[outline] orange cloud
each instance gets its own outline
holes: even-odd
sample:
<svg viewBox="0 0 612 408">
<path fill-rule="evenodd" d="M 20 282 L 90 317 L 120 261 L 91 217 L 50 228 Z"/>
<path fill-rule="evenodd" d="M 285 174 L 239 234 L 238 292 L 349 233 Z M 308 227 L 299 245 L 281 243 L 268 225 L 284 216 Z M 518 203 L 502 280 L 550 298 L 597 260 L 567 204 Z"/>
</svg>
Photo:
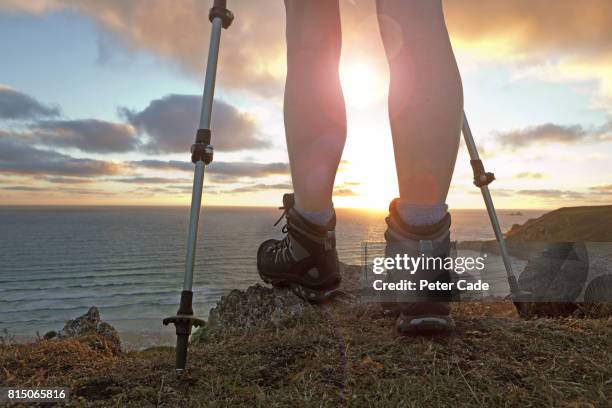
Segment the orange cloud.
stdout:
<svg viewBox="0 0 612 408">
<path fill-rule="evenodd" d="M 521 74 L 548 81 L 594 81 L 597 85 L 594 103 L 596 107 L 610 109 L 612 105 L 612 31 L 612 0 L 559 1 L 541 0 L 452 0 L 444 2 L 449 31 L 456 49 L 469 51 L 479 58 L 516 62 Z M 145 49 L 176 63 L 192 75 L 202 78 L 210 28 L 206 15 L 212 1 L 192 0 L 85 0 L 77 2 L 66 0 L 26 2 L 13 0 L 0 0 L 0 8 L 14 12 L 40 13 L 64 6 L 87 15 L 130 47 Z M 285 69 L 284 8 L 281 1 L 230 0 L 229 6 L 236 14 L 235 24 L 223 33 L 219 81 L 224 87 L 244 90 L 266 96 L 281 96 Z M 374 0 L 341 0 L 344 45 L 354 53 L 367 56 L 382 70 L 385 65 L 376 21 Z"/>
<path fill-rule="evenodd" d="M 610 55 L 612 51 L 610 40 L 612 36 L 612 2 L 605 0 L 590 0 L 580 1 L 516 0 L 512 1 L 496 0 L 489 1 L 473 0 L 452 0 L 444 3 L 449 30 L 463 45 L 505 45 L 506 51 L 525 56 L 549 56 L 553 53 L 570 53 L 586 56 L 605 54 Z"/>
<path fill-rule="evenodd" d="M 119 35 L 130 46 L 148 49 L 157 54 L 177 62 L 189 72 L 198 75 L 203 75 L 205 57 L 207 53 L 210 30 L 208 19 L 208 12 L 211 2 L 196 0 L 134 0 L 128 1 L 110 0 L 108 1 L 84 1 L 72 3 L 72 7 L 88 15 L 104 27 Z M 284 53 L 284 10 L 281 2 L 270 2 L 264 7 L 258 2 L 250 1 L 231 1 L 229 7 L 238 13 L 235 25 L 222 33 L 222 51 L 220 59 L 220 69 L 223 74 L 219 76 L 219 81 L 226 86 L 248 87 L 268 95 L 280 91 L 279 80 L 285 68 L 281 57 Z"/>
<path fill-rule="evenodd" d="M 0 10 L 6 10 L 10 12 L 25 12 L 29 13 L 36 14 L 49 11 L 60 7 L 57 1 L 53 0 L 39 0 L 33 1 L 11 0 L 0 0 Z"/>
</svg>

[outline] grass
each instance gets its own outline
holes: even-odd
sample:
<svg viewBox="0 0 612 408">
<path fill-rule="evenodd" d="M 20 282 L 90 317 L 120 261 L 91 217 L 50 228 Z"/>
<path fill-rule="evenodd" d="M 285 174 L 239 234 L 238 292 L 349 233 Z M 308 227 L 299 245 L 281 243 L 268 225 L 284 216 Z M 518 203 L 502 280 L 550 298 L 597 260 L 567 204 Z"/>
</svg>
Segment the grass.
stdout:
<svg viewBox="0 0 612 408">
<path fill-rule="evenodd" d="M 415 407 L 464 406 L 523 407 L 528 406 L 605 407 L 612 398 L 612 318 L 519 320 L 509 302 L 496 303 L 454 304 L 458 331 L 451 337 L 403 337 L 395 334 L 393 319 L 384 318 L 374 306 L 337 305 L 313 309 L 298 323 L 284 329 L 256 329 L 236 335 L 218 337 L 190 349 L 189 371 L 179 377 L 173 373 L 174 349 L 165 347 L 152 348 L 140 352 L 118 353 L 98 338 L 60 341 L 41 340 L 30 344 L 0 343 L 0 386 L 70 386 L 73 406 L 318 406 L 400 406 Z"/>
</svg>

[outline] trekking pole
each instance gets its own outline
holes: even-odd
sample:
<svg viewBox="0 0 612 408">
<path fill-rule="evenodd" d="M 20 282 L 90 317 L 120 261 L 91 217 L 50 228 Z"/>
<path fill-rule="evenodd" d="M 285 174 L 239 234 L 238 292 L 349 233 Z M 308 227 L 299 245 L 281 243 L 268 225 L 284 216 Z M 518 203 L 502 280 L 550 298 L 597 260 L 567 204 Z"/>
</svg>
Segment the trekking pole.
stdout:
<svg viewBox="0 0 612 408">
<path fill-rule="evenodd" d="M 495 178 L 493 173 L 485 171 L 484 166 L 480 158 L 465 112 L 463 112 L 463 119 L 462 132 L 466 143 L 470 158 L 470 163 L 473 170 L 474 179 L 473 182 L 481 191 L 500 251 L 505 268 L 511 296 L 519 314 L 523 315 L 523 304 L 518 300 L 525 299 L 525 295 L 520 289 L 513 272 L 504 237 L 502 233 L 492 199 L 488 186 Z"/>
<path fill-rule="evenodd" d="M 176 349 L 176 370 L 178 374 L 185 369 L 186 363 L 189 338 L 192 328 L 202 326 L 206 322 L 194 316 L 192 305 L 193 294 L 192 289 L 197 237 L 205 167 L 213 160 L 213 148 L 211 144 L 211 133 L 210 126 L 219 51 L 221 28 L 229 28 L 234 18 L 233 13 L 226 8 L 226 0 L 214 0 L 213 6 L 209 12 L 209 19 L 212 25 L 203 96 L 199 128 L 196 134 L 195 142 L 191 147 L 192 161 L 195 166 L 193 185 L 184 279 L 179 308 L 176 315 L 163 320 L 164 325 L 175 324 L 177 338 Z"/>
</svg>

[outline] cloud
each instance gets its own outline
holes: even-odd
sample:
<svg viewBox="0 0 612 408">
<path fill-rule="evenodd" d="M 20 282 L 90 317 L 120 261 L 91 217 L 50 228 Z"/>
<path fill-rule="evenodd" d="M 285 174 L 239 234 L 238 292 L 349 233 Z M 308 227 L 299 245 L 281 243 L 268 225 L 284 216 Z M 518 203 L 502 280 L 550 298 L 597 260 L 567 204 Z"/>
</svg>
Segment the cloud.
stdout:
<svg viewBox="0 0 612 408">
<path fill-rule="evenodd" d="M 42 121 L 38 122 L 32 129 L 35 135 L 47 145 L 62 147 L 75 148 L 84 152 L 99 153 L 128 152 L 134 150 L 139 142 L 134 128 L 128 124 L 116 123 L 94 119 L 83 119 L 81 120 L 64 120 Z"/>
<path fill-rule="evenodd" d="M 235 162 L 213 162 L 206 168 L 207 180 L 218 186 L 239 182 L 242 179 L 260 179 L 277 176 L 288 176 L 290 172 L 288 163 L 279 162 L 265 163 L 261 163 L 246 161 L 239 161 Z M 187 162 L 172 160 L 168 161 L 158 160 L 142 160 L 138 161 L 132 161 L 127 164 L 133 169 L 140 169 L 144 168 L 152 170 L 165 171 L 182 171 L 193 172 L 194 166 L 191 162 Z M 257 189 L 267 189 L 262 182 L 261 184 L 252 186 L 238 187 L 237 191 L 230 191 L 239 193 L 257 191 Z M 159 180 L 166 180 L 175 182 L 188 181 L 183 179 L 173 179 L 159 178 Z M 190 190 L 191 186 L 181 186 L 184 191 Z M 136 177 L 134 178 L 125 180 L 132 180 L 135 184 L 140 178 Z M 289 184 L 272 184 L 284 188 Z M 211 189 L 207 186 L 207 193 Z M 289 185 L 288 189 L 292 189 Z"/>
<path fill-rule="evenodd" d="M 171 94 L 159 99 L 154 100 L 143 110 L 138 112 L 123 108 L 118 111 L 140 132 L 148 135 L 150 139 L 143 147 L 148 151 L 156 153 L 177 152 L 184 152 L 188 151 L 195 138 L 195 133 L 199 126 L 201 103 L 201 96 L 195 95 L 183 95 Z M 264 148 L 270 145 L 256 137 L 257 127 L 254 118 L 225 102 L 216 99 L 213 109 L 213 117 L 211 127 L 213 132 L 212 143 L 217 151 L 232 151 Z"/>
<path fill-rule="evenodd" d="M 18 185 L 14 186 L 0 187 L 1 189 L 11 191 L 27 191 L 27 192 L 44 191 L 48 189 L 43 187 L 25 186 L 21 185 Z"/>
<path fill-rule="evenodd" d="M 210 2 L 198 0 L 132 0 L 130 1 L 110 1 L 64 2 L 74 9 L 88 15 L 105 29 L 117 34 L 128 47 L 145 49 L 176 63 L 188 72 L 200 77 L 204 70 L 204 63 L 208 48 L 210 25 L 207 18 Z M 218 82 L 229 88 L 247 88 L 255 92 L 268 95 L 281 93 L 282 87 L 282 69 L 284 62 L 281 57 L 284 52 L 284 9 L 281 2 L 268 2 L 264 8 L 257 2 L 249 0 L 236 0 L 230 4 L 230 8 L 238 12 L 235 24 L 227 31 L 223 31 L 220 57 Z M 269 21 L 277 22 L 272 24 L 264 23 Z"/>
<path fill-rule="evenodd" d="M 355 187 L 362 185 L 363 183 L 356 181 L 346 181 L 340 185 L 335 187 L 333 191 L 333 195 L 339 197 L 345 197 L 358 196 L 359 194 L 352 189 Z"/>
<path fill-rule="evenodd" d="M 0 85 L 0 119 L 37 120 L 28 124 L 27 131 L 22 132 L 19 136 L 47 146 L 75 148 L 85 152 L 100 153 L 128 152 L 136 149 L 139 140 L 133 126 L 123 123 L 117 123 L 94 119 L 66 120 L 44 119 L 51 117 L 58 116 L 60 112 L 59 108 L 47 106 L 42 104 L 30 96 L 7 87 Z"/>
<path fill-rule="evenodd" d="M 514 149 L 525 147 L 532 144 L 544 144 L 548 143 L 571 144 L 586 140 L 593 141 L 605 141 L 611 138 L 611 121 L 599 127 L 591 128 L 585 128 L 581 125 L 576 124 L 572 125 L 561 125 L 549 123 L 532 126 L 521 129 L 516 129 L 505 132 L 498 132 L 496 140 L 504 146 L 508 146 Z"/>
<path fill-rule="evenodd" d="M 209 173 L 240 177 L 263 177 L 275 175 L 285 175 L 289 174 L 289 164 L 279 162 L 267 163 L 243 162 L 213 162 L 208 168 Z"/>
<path fill-rule="evenodd" d="M 534 189 L 532 190 L 521 190 L 517 191 L 517 194 L 537 197 L 547 199 L 577 199 L 584 198 L 584 194 L 579 192 L 555 189 Z"/>
<path fill-rule="evenodd" d="M 0 10 L 5 10 L 11 12 L 28 13 L 37 14 L 55 9 L 60 5 L 54 0 L 39 0 L 33 1 L 11 0 L 0 0 Z"/>
<path fill-rule="evenodd" d="M 611 51 L 609 40 L 612 36 L 612 3 L 608 0 L 566 1 L 551 8 L 549 0 L 518 0 L 510 1 L 453 0 L 444 3 L 447 22 L 454 43 L 457 47 L 475 51 L 485 58 L 526 61 L 539 66 L 543 60 L 551 60 L 567 75 L 572 76 L 593 77 L 602 82 L 605 88 L 610 87 L 609 72 Z M 107 30 L 117 33 L 128 46 L 143 48 L 176 62 L 189 72 L 201 75 L 211 26 L 205 24 L 208 4 L 198 0 L 134 0 L 127 2 L 71 2 L 73 8 L 85 13 Z M 265 8 L 253 0 L 235 0 L 229 5 L 236 13 L 236 23 L 228 30 L 223 32 L 221 47 L 219 81 L 224 87 L 243 89 L 266 95 L 280 95 L 285 68 L 284 59 L 284 10 L 281 2 L 267 2 Z M 358 40 L 359 48 L 370 54 L 380 48 L 379 35 L 371 35 L 372 29 L 376 30 L 373 5 L 364 1 L 345 0 L 341 2 L 345 43 Z"/>
<path fill-rule="evenodd" d="M 445 16 L 455 49 L 460 52 L 466 50 L 478 58 L 512 63 L 518 76 L 525 75 L 548 81 L 594 81 L 597 87 L 593 95 L 594 106 L 609 109 L 612 102 L 612 51 L 608 39 L 612 37 L 612 2 L 605 0 L 564 1 L 552 7 L 549 0 L 516 0 L 508 1 L 455 0 L 444 2 Z M 120 44 L 127 49 L 126 56 L 135 49 L 145 50 L 169 62 L 202 81 L 211 25 L 207 23 L 209 1 L 190 0 L 72 1 L 68 0 L 25 2 L 14 0 L 0 0 L 0 7 L 10 10 L 38 14 L 64 7 L 88 17 L 99 26 L 105 47 L 100 47 L 100 60 L 105 60 L 109 45 Z M 250 0 L 232 0 L 230 7 L 236 14 L 236 20 L 230 30 L 223 30 L 217 82 L 223 87 L 268 97 L 281 98 L 285 73 L 284 8 L 281 1 L 267 1 L 264 8 L 259 2 Z M 345 50 L 360 58 L 381 57 L 372 62 L 385 69 L 380 37 L 370 33 L 378 31 L 373 1 L 341 0 L 341 7 Z"/>
<path fill-rule="evenodd" d="M 230 162 L 214 161 L 207 167 L 206 172 L 210 174 L 229 176 L 238 178 L 243 177 L 255 178 L 279 175 L 288 175 L 290 170 L 288 163 L 279 162 L 265 163 L 261 163 L 245 161 Z M 155 170 L 164 170 L 193 171 L 194 166 L 191 162 L 185 161 L 185 162 L 173 160 L 168 161 L 158 160 L 141 160 L 139 161 L 132 161 L 128 164 L 134 168 L 142 167 Z"/>
<path fill-rule="evenodd" d="M 522 55 L 536 55 L 556 53 L 570 53 L 578 55 L 592 55 L 598 53 L 611 53 L 609 38 L 612 38 L 612 3 L 607 0 L 587 0 L 579 2 L 570 1 L 558 2 L 552 8 L 549 0 L 486 1 L 476 0 L 455 0 L 444 3 L 450 33 L 460 39 L 462 44 L 468 44 L 485 47 L 488 43 L 491 48 L 502 46 L 504 51 Z"/>
<path fill-rule="evenodd" d="M 134 189 L 129 192 L 131 194 L 143 195 L 150 196 L 158 194 L 170 194 L 174 196 L 178 194 L 179 195 L 187 195 L 191 194 L 192 190 L 191 186 L 183 185 L 169 185 L 171 186 L 160 187 L 144 186 L 140 186 Z M 206 195 L 214 194 L 218 193 L 218 191 L 207 186 L 206 191 Z"/>
<path fill-rule="evenodd" d="M 491 190 L 491 194 L 495 197 L 514 197 L 517 191 L 510 189 L 499 188 L 495 188 Z M 462 190 L 468 194 L 473 195 L 481 196 L 482 192 L 478 189 L 470 188 L 468 191 Z M 450 189 L 454 189 L 452 185 Z"/>
<path fill-rule="evenodd" d="M 508 1 L 455 0 L 444 2 L 445 16 L 455 48 L 471 50 L 483 58 L 518 61 L 533 66 L 543 66 L 542 61 L 549 61 L 567 75 L 594 78 L 602 82 L 607 92 L 612 93 L 612 81 L 609 77 L 612 54 L 609 40 L 612 36 L 612 3 L 608 0 L 592 0 L 556 2 L 553 8 L 549 0 L 518 0 Z M 188 0 L 74 1 L 67 0 L 26 2 L 14 0 L 1 0 L 0 6 L 8 10 L 36 13 L 64 6 L 88 16 L 104 30 L 113 34 L 128 48 L 144 49 L 175 63 L 186 71 L 201 78 L 211 26 L 207 22 L 209 2 L 198 0 Z M 284 9 L 281 1 L 267 1 L 264 8 L 259 2 L 250 0 L 233 0 L 229 6 L 236 14 L 236 21 L 230 29 L 222 32 L 219 82 L 225 87 L 263 94 L 280 96 L 285 69 L 284 54 Z M 357 44 L 356 49 L 364 54 L 381 53 L 379 36 L 370 34 L 377 28 L 373 1 L 342 0 L 341 4 L 345 45 Z"/>
<path fill-rule="evenodd" d="M 75 176 L 82 177 L 94 177 L 106 175 L 113 175 L 118 173 L 123 169 L 121 165 L 112 162 L 83 158 L 75 158 L 71 156 L 52 151 L 40 149 L 32 146 L 21 140 L 15 140 L 0 131 L 0 172 L 11 174 L 28 175 L 40 174 L 47 175 Z"/>
<path fill-rule="evenodd" d="M 554 2 L 555 6 L 551 8 L 551 2 L 546 0 L 483 1 L 475 0 L 455 0 L 444 3 L 448 26 L 456 48 L 468 50 L 481 58 L 514 63 L 517 78 L 531 77 L 537 80 L 552 82 L 591 82 L 595 84 L 591 96 L 592 107 L 611 110 L 612 106 L 612 48 L 609 40 L 612 36 L 612 2 L 605 0 L 595 0 Z"/>
<path fill-rule="evenodd" d="M 132 161 L 128 163 L 131 167 L 139 168 L 141 167 L 156 170 L 185 171 L 193 172 L 194 166 L 190 161 L 186 161 L 168 160 L 168 161 L 152 159 L 144 159 L 146 160 Z"/>
<path fill-rule="evenodd" d="M 46 117 L 52 117 L 57 116 L 61 113 L 58 107 L 45 105 L 30 96 L 26 94 L 0 84 L 0 119 L 15 120 L 29 120 Z"/>
<path fill-rule="evenodd" d="M 520 172 L 522 173 L 518 173 L 513 177 L 517 178 L 536 179 L 540 179 L 545 177 L 546 176 L 542 173 L 536 172 Z"/>
<path fill-rule="evenodd" d="M 499 140 L 503 145 L 507 145 L 516 148 L 535 143 L 574 143 L 584 138 L 587 134 L 580 125 L 564 126 L 549 123 L 541 125 L 535 126 L 499 134 Z"/>
<path fill-rule="evenodd" d="M 334 189 L 333 194 L 335 196 L 339 196 L 337 197 L 344 196 L 357 196 L 358 194 L 351 189 L 349 188 L 336 188 L 338 189 Z"/>
<path fill-rule="evenodd" d="M 160 184 L 183 183 L 191 183 L 190 179 L 169 178 L 159 177 L 125 177 L 127 178 L 114 179 L 110 181 L 123 183 L 136 184 Z"/>
<path fill-rule="evenodd" d="M 260 192 L 266 190 L 292 190 L 292 185 L 287 183 L 271 184 L 265 184 L 262 183 L 248 186 L 244 186 L 232 189 L 228 192 L 235 193 L 253 193 Z"/>
<path fill-rule="evenodd" d="M 53 177 L 48 177 L 44 178 L 44 181 L 51 183 L 58 184 L 83 184 L 92 183 L 94 180 L 90 178 L 73 177 L 55 176 Z"/>
<path fill-rule="evenodd" d="M 612 194 L 612 184 L 607 184 L 609 185 L 603 185 L 593 186 L 588 189 L 595 192 L 598 194 Z"/>
<path fill-rule="evenodd" d="M 167 190 L 173 193 L 175 192 L 179 192 L 182 194 L 191 194 L 192 192 L 192 186 L 190 183 L 189 185 L 185 184 L 180 184 L 182 185 L 170 185 L 166 186 Z M 213 194 L 217 192 L 217 190 L 213 189 L 212 189 L 208 186 L 206 186 L 206 194 Z"/>
<path fill-rule="evenodd" d="M 0 190 L 12 191 L 27 192 L 43 192 L 49 195 L 63 194 L 86 195 L 115 195 L 116 193 L 109 191 L 97 189 L 84 189 L 72 188 L 42 187 L 28 186 L 18 185 L 16 186 L 0 187 Z"/>
</svg>

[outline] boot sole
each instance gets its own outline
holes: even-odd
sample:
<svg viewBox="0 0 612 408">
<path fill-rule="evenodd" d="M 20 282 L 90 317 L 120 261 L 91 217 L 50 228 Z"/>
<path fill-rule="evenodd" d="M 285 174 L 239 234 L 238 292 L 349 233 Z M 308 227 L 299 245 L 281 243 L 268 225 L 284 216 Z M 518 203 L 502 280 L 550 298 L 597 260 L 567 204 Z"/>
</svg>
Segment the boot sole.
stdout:
<svg viewBox="0 0 612 408">
<path fill-rule="evenodd" d="M 261 279 L 266 283 L 279 288 L 290 288 L 294 294 L 306 301 L 313 303 L 324 303 L 344 293 L 339 289 L 339 285 L 333 288 L 321 289 L 314 289 L 283 279 L 273 279 L 266 277 L 259 273 Z"/>
<path fill-rule="evenodd" d="M 307 287 L 296 284 L 290 284 L 291 289 L 293 293 L 304 300 L 309 302 L 318 304 L 327 302 L 338 296 L 342 295 L 344 293 L 338 287 L 329 289 L 319 290 L 312 289 Z"/>
<path fill-rule="evenodd" d="M 451 316 L 445 315 L 413 316 L 409 316 L 402 314 L 400 314 L 396 321 L 396 329 L 400 334 L 409 335 L 436 334 L 447 334 L 453 331 L 455 327 L 455 323 Z"/>
</svg>

